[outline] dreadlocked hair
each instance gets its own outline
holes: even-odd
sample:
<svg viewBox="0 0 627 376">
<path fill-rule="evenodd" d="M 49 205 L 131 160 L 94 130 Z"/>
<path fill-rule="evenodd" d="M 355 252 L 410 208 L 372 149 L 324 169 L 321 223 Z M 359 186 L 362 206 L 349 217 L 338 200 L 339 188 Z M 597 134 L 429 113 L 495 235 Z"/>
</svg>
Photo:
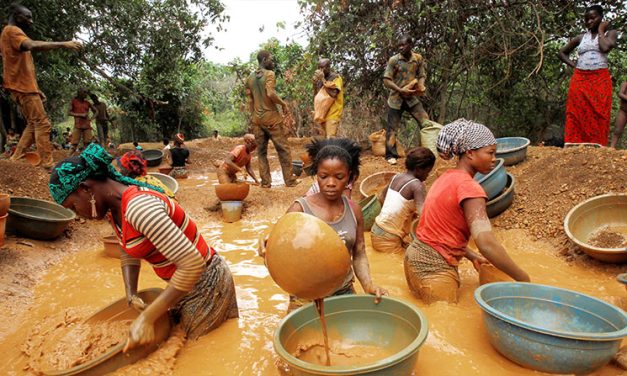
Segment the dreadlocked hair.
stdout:
<svg viewBox="0 0 627 376">
<path fill-rule="evenodd" d="M 354 141 L 347 138 L 333 138 L 331 139 L 315 139 L 309 144 L 305 145 L 305 149 L 313 162 L 311 171 L 312 175 L 316 175 L 319 166 L 324 160 L 331 159 L 338 159 L 346 164 L 348 168 L 351 182 L 359 176 L 359 172 L 361 147 Z"/>
</svg>

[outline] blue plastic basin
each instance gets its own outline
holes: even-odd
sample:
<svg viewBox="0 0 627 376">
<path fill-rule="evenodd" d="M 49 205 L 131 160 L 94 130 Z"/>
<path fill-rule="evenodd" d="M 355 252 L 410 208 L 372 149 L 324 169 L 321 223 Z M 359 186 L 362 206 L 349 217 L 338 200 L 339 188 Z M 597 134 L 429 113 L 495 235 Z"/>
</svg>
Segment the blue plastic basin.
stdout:
<svg viewBox="0 0 627 376">
<path fill-rule="evenodd" d="M 475 174 L 474 179 L 482 186 L 488 197 L 488 200 L 491 200 L 499 195 L 503 190 L 506 186 L 507 182 L 507 175 L 506 171 L 504 167 L 504 160 L 499 158 L 496 161 L 496 165 L 492 171 L 485 175 L 478 173 Z"/>
<path fill-rule="evenodd" d="M 595 298 L 573 291 L 544 285 L 515 282 L 498 282 L 484 285 L 475 290 L 475 299 L 483 311 L 484 323 L 492 346 L 507 358 L 525 367 L 544 372 L 568 374 L 587 374 L 599 369 L 609 362 L 619 349 L 623 337 L 627 336 L 627 317 L 621 309 Z"/>
<path fill-rule="evenodd" d="M 505 137 L 497 139 L 497 148 L 496 157 L 504 159 L 505 166 L 509 166 L 514 165 L 526 159 L 527 149 L 530 143 L 529 139 L 522 137 Z"/>
</svg>

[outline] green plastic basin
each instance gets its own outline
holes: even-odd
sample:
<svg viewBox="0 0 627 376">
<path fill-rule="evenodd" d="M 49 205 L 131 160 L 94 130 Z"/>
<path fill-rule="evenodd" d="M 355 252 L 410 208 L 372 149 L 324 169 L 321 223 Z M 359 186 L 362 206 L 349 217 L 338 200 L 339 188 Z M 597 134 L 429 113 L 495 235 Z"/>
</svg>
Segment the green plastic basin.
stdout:
<svg viewBox="0 0 627 376">
<path fill-rule="evenodd" d="M 293 356 L 300 342 L 311 338 L 311 332 L 321 333 L 320 320 L 313 304 L 309 304 L 291 313 L 282 320 L 274 335 L 274 347 L 276 352 L 289 366 L 293 376 L 330 375 L 406 376 L 412 373 L 418 358 L 419 349 L 428 336 L 428 322 L 423 312 L 413 305 L 400 299 L 384 297 L 377 306 L 372 295 L 344 295 L 324 299 L 325 316 L 331 345 L 336 340 L 348 341 L 356 345 L 374 346 L 382 348 L 385 353 L 393 354 L 368 364 L 353 366 L 343 365 L 327 366 L 310 363 Z"/>
<path fill-rule="evenodd" d="M 378 199 L 376 194 L 372 194 L 359 202 L 359 206 L 361 207 L 363 215 L 364 221 L 364 231 L 370 231 L 374 223 L 376 218 L 379 214 L 382 207 L 380 202 Z"/>
</svg>

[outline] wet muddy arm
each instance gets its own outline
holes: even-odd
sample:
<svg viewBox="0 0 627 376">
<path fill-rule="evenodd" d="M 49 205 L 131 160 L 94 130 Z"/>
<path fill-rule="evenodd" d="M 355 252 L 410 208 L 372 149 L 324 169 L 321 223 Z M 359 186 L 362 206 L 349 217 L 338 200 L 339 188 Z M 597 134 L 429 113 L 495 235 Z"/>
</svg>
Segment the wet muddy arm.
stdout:
<svg viewBox="0 0 627 376">
<path fill-rule="evenodd" d="M 133 296 L 137 296 L 138 278 L 141 266 L 140 260 L 132 257 L 125 252 L 121 252 L 121 257 L 120 255 L 122 273 L 125 289 L 127 301 L 131 303 Z"/>
<path fill-rule="evenodd" d="M 484 198 L 471 198 L 463 201 L 462 204 L 466 220 L 469 225 L 471 233 L 481 254 L 496 267 L 510 276 L 517 281 L 528 282 L 530 281 L 529 275 L 525 272 L 510 258 L 505 249 L 497 240 L 494 235 L 486 211 Z"/>
<path fill-rule="evenodd" d="M 255 174 L 250 162 L 246 165 L 246 170 L 250 176 L 251 176 L 256 183 L 260 183 L 259 182 Z"/>
<path fill-rule="evenodd" d="M 225 159 L 224 158 L 224 163 L 228 165 L 230 167 L 235 171 L 241 171 L 241 168 L 234 163 L 234 161 L 235 157 L 231 154 L 229 153 Z"/>
<path fill-rule="evenodd" d="M 372 280 L 369 268 L 369 264 L 365 248 L 363 225 L 363 214 L 359 206 L 351 201 L 349 201 L 355 215 L 357 222 L 357 235 L 353 250 L 353 255 L 352 259 L 353 263 L 353 270 L 363 289 L 366 293 L 375 295 L 375 303 L 378 304 L 382 295 L 388 295 L 388 291 L 385 289 L 375 285 Z"/>
</svg>

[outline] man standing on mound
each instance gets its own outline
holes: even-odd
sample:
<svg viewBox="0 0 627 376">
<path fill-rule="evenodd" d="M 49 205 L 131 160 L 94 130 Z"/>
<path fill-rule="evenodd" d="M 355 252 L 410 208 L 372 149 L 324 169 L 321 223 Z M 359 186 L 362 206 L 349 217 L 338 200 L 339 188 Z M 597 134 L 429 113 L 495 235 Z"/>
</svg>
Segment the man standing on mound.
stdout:
<svg viewBox="0 0 627 376">
<path fill-rule="evenodd" d="M 257 59 L 259 63 L 259 68 L 249 76 L 246 82 L 246 93 L 249 103 L 249 109 L 252 115 L 252 130 L 258 145 L 257 151 L 262 188 L 271 188 L 271 177 L 267 153 L 268 142 L 272 140 L 280 161 L 284 180 L 287 187 L 296 186 L 299 182 L 292 174 L 292 162 L 291 153 L 287 138 L 284 132 L 284 120 L 276 105 L 282 106 L 283 116 L 288 113 L 287 105 L 277 94 L 275 90 L 275 78 L 273 58 L 269 51 L 262 50 L 257 53 Z"/>
<path fill-rule="evenodd" d="M 386 134 L 386 160 L 392 165 L 396 164 L 399 157 L 396 145 L 396 135 L 403 113 L 407 110 L 420 126 L 428 117 L 418 97 L 424 95 L 426 89 L 424 84 L 426 79 L 426 62 L 421 55 L 412 51 L 414 41 L 411 36 L 405 35 L 399 39 L 398 49 L 399 53 L 390 58 L 384 73 L 383 83 L 390 91 L 388 99 L 388 114 Z"/>
<path fill-rule="evenodd" d="M 31 11 L 24 6 L 14 3 L 9 8 L 8 12 L 9 16 L 8 25 L 4 27 L 0 36 L 0 52 L 3 64 L 3 86 L 11 94 L 11 98 L 17 103 L 27 123 L 11 160 L 17 160 L 23 157 L 26 150 L 35 142 L 44 168 L 49 168 L 53 167 L 52 148 L 50 140 L 51 124 L 43 106 L 44 95 L 40 90 L 37 84 L 34 65 L 31 51 L 45 51 L 62 48 L 74 50 L 78 50 L 82 47 L 81 43 L 75 41 L 55 42 L 33 41 L 23 31 L 29 30 L 33 23 Z"/>
</svg>

